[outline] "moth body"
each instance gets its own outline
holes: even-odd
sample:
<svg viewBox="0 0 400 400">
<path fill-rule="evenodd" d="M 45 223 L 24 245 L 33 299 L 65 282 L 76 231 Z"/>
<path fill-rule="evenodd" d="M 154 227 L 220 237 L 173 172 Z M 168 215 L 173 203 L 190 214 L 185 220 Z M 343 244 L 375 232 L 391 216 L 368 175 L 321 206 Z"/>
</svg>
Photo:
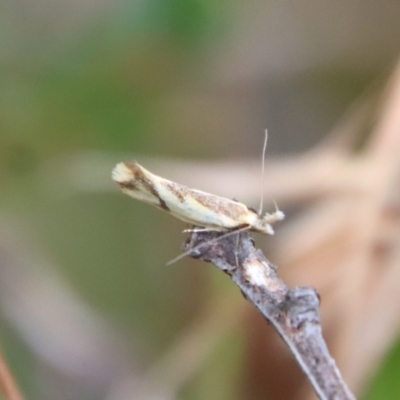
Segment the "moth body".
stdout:
<svg viewBox="0 0 400 400">
<path fill-rule="evenodd" d="M 247 228 L 252 231 L 270 235 L 274 233 L 271 224 L 285 218 L 282 211 L 278 210 L 271 214 L 260 215 L 253 209 L 239 202 L 187 187 L 152 174 L 136 162 L 117 164 L 112 173 L 112 178 L 121 188 L 123 192 L 134 198 L 155 206 L 168 212 L 185 222 L 212 230 L 224 231 Z"/>
</svg>

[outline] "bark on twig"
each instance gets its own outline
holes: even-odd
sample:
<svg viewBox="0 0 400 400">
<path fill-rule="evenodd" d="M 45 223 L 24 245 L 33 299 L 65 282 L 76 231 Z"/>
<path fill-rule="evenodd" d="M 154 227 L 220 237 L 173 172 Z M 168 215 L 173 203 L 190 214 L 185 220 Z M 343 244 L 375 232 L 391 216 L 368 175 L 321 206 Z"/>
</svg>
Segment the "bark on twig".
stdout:
<svg viewBox="0 0 400 400">
<path fill-rule="evenodd" d="M 286 343 L 310 381 L 321 400 L 354 400 L 355 398 L 344 381 L 334 361 L 330 355 L 322 334 L 319 312 L 319 298 L 317 292 L 312 287 L 300 287 L 290 290 L 276 274 L 276 267 L 268 261 L 260 250 L 255 249 L 253 240 L 248 232 L 239 233 L 240 237 L 233 235 L 217 240 L 224 233 L 212 232 L 193 232 L 185 245 L 186 250 L 193 249 L 191 257 L 211 262 L 224 272 L 228 274 L 239 287 L 244 295 L 263 315 L 274 327 Z"/>
</svg>

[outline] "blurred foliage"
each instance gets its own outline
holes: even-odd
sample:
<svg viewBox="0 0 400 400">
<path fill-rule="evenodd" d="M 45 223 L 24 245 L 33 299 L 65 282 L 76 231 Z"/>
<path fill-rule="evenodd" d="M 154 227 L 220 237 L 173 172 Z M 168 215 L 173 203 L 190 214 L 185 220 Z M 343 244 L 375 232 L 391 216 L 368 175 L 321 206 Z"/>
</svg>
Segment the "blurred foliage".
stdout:
<svg viewBox="0 0 400 400">
<path fill-rule="evenodd" d="M 241 362 L 245 348 L 243 339 L 239 333 L 234 331 L 224 337 L 223 341 L 220 341 L 214 350 L 211 358 L 210 356 L 201 372 L 196 377 L 180 394 L 179 398 L 187 400 L 216 399 L 229 399 L 237 397 L 237 393 L 240 389 L 243 364 Z"/>
<path fill-rule="evenodd" d="M 1 188 L 0 205 L 2 218 L 17 227 L 19 244 L 37 248 L 41 257 L 55 266 L 83 298 L 109 319 L 130 340 L 139 367 L 148 366 L 159 357 L 182 328 L 193 320 L 205 297 L 216 293 L 215 281 L 207 275 L 210 269 L 190 261 L 191 270 L 177 266 L 163 268 L 164 263 L 179 253 L 181 224 L 145 205 L 132 203 L 121 195 L 99 193 L 63 192 L 54 186 L 46 187 L 42 176 L 53 172 L 54 163 L 85 151 L 99 150 L 112 154 L 119 152 L 182 155 L 190 145 L 192 154 L 201 153 L 191 142 L 195 142 L 194 134 L 185 145 L 167 127 L 168 137 L 157 131 L 166 111 L 165 98 L 181 88 L 193 86 L 205 76 L 202 68 L 208 56 L 230 28 L 230 12 L 235 3 L 207 0 L 120 0 L 96 5 L 91 2 L 4 2 L 0 7 L 0 180 Z M 244 345 L 241 332 L 234 332 L 220 342 L 204 368 L 181 392 L 181 399 L 234 398 Z M 1 316 L 1 346 L 28 399 L 41 399 L 50 382 L 37 382 L 47 375 L 46 368 Z M 389 379 L 395 387 L 400 354 L 397 348 L 365 400 L 399 398 L 399 394 L 388 397 Z M 333 85 L 328 88 L 335 102 L 343 107 L 343 93 L 358 90 L 370 79 L 370 75 L 354 77 L 333 67 Z M 324 91 L 323 79 L 314 74 L 306 80 L 315 82 L 315 91 Z M 280 110 L 283 123 L 287 120 L 285 106 Z M 39 261 L 32 255 L 32 264 Z M 244 134 L 243 144 L 249 142 Z"/>
<path fill-rule="evenodd" d="M 40 172 L 48 173 L 52 161 L 87 150 L 119 151 L 141 153 L 149 150 L 158 139 L 154 126 L 159 114 L 158 99 L 182 83 L 195 67 L 203 49 L 211 45 L 223 31 L 224 20 L 220 3 L 207 0 L 156 0 L 135 2 L 123 1 L 105 4 L 104 8 L 90 13 L 83 5 L 77 5 L 76 10 L 61 2 L 52 4 L 2 4 L 0 15 L 0 169 L 2 215 L 17 224 L 29 244 L 40 248 L 43 256 L 54 261 L 81 295 L 122 328 L 142 355 L 144 364 L 158 357 L 199 302 L 201 276 L 195 271 L 189 276 L 183 269 L 166 269 L 161 266 L 180 251 L 179 242 L 164 234 L 171 230 L 169 216 L 163 216 L 141 204 L 136 208 L 122 196 L 74 193 L 61 194 L 54 187 L 43 187 Z M 35 381 L 41 377 L 32 373 L 38 363 L 28 349 L 4 326 L 2 330 L 2 344 L 24 391 L 30 399 L 42 398 L 43 394 Z M 155 251 L 154 237 L 164 238 Z M 177 150 L 171 137 L 169 144 L 170 153 Z M 181 229 L 175 224 L 176 233 Z"/>
<path fill-rule="evenodd" d="M 382 399 L 389 400 L 400 399 L 400 383 L 398 377 L 398 373 L 400 369 L 400 342 L 398 342 L 388 356 L 377 375 L 371 383 L 370 387 L 367 388 L 366 393 L 362 398 L 364 400 L 378 400 Z"/>
<path fill-rule="evenodd" d="M 111 12 L 101 14 L 81 25 L 75 32 L 73 22 L 70 31 L 58 32 L 53 25 L 47 30 L 42 27 L 47 21 L 45 14 L 42 21 L 24 15 L 25 22 L 29 22 L 24 30 L 17 30 L 11 23 L 4 23 L 0 51 L 0 115 L 2 132 L 0 147 L 10 160 L 8 165 L 11 169 L 16 163 L 12 161 L 22 150 L 31 161 L 59 155 L 70 151 L 95 148 L 108 150 L 131 149 L 140 152 L 157 139 L 152 130 L 154 120 L 157 116 L 157 97 L 179 83 L 195 61 L 194 59 L 203 46 L 212 43 L 222 21 L 218 3 L 203 0 L 171 1 L 117 2 Z M 3 13 L 3 23 L 14 14 Z"/>
</svg>

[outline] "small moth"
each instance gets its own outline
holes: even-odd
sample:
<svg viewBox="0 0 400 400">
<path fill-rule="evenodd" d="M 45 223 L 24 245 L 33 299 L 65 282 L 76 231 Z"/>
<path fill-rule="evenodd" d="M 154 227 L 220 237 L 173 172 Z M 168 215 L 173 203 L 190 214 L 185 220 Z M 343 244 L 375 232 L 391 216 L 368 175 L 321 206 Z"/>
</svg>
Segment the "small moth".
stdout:
<svg viewBox="0 0 400 400">
<path fill-rule="evenodd" d="M 271 214 L 260 215 L 257 211 L 239 202 L 187 187 L 160 177 L 151 173 L 136 162 L 125 163 L 123 162 L 116 165 L 112 173 L 112 178 L 121 188 L 123 192 L 134 198 L 155 206 L 170 213 L 177 218 L 194 225 L 203 227 L 207 230 L 224 231 L 242 230 L 246 229 L 268 235 L 274 235 L 272 224 L 284 218 L 283 211 L 277 210 Z"/>
<path fill-rule="evenodd" d="M 274 235 L 272 224 L 284 219 L 284 213 L 276 208 L 275 212 L 262 214 L 262 206 L 263 200 L 262 195 L 259 212 L 239 202 L 187 187 L 152 174 L 136 162 L 122 163 L 116 165 L 112 172 L 112 178 L 121 188 L 123 192 L 134 198 L 155 206 L 170 213 L 174 216 L 188 223 L 205 228 L 194 231 L 228 231 L 227 235 L 244 230 L 248 230 L 268 235 Z M 267 131 L 263 149 L 262 178 L 264 174 L 264 162 L 267 139 Z"/>
</svg>

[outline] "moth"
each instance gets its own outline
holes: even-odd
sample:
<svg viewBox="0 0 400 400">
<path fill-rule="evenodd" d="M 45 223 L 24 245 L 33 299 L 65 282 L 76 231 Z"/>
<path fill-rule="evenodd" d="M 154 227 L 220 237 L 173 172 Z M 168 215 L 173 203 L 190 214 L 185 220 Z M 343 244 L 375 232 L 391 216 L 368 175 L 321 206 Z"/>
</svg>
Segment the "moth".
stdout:
<svg viewBox="0 0 400 400">
<path fill-rule="evenodd" d="M 208 230 L 225 231 L 243 228 L 247 228 L 251 231 L 269 235 L 274 235 L 272 224 L 284 218 L 283 211 L 277 210 L 271 214 L 259 215 L 256 210 L 239 202 L 187 187 L 160 177 L 150 172 L 136 162 L 125 163 L 123 162 L 116 165 L 112 173 L 112 178 L 121 188 L 123 192 L 136 199 L 157 207 L 170 213 L 177 218 L 190 224 L 203 227 Z"/>
<path fill-rule="evenodd" d="M 194 231 L 223 231 L 235 233 L 239 231 L 248 230 L 268 235 L 274 235 L 272 224 L 284 219 L 284 213 L 277 208 L 275 212 L 262 214 L 262 197 L 259 212 L 245 204 L 188 187 L 153 174 L 136 162 L 121 162 L 115 166 L 112 172 L 112 178 L 121 188 L 123 192 L 136 199 L 152 205 L 169 213 L 183 221 L 202 228 Z M 267 137 L 266 135 L 263 153 L 263 173 L 264 171 L 264 159 Z"/>
</svg>

